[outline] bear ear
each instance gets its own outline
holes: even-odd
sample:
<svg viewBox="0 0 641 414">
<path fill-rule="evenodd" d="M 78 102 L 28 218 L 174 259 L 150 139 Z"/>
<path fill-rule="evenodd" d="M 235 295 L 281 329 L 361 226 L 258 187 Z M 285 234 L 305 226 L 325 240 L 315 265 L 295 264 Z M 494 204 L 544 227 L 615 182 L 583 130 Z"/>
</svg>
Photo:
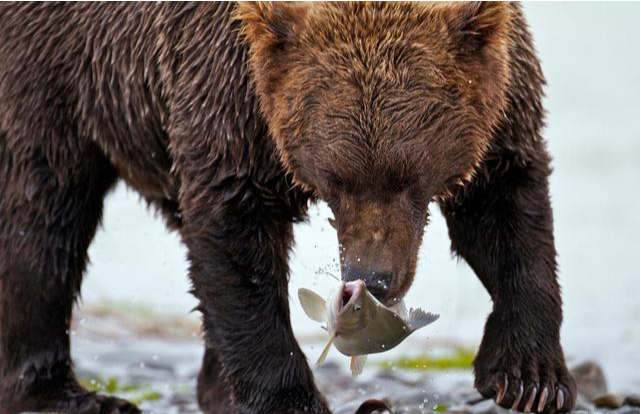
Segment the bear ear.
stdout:
<svg viewBox="0 0 641 414">
<path fill-rule="evenodd" d="M 446 15 L 447 24 L 458 48 L 457 53 L 464 57 L 470 57 L 481 52 L 486 48 L 500 49 L 506 41 L 511 15 L 509 2 L 480 1 L 478 2 L 454 2 L 448 9 Z"/>
<path fill-rule="evenodd" d="M 288 79 L 287 75 L 293 66 L 293 56 L 299 48 L 301 34 L 307 19 L 307 6 L 288 2 L 239 2 L 235 11 L 234 18 L 240 22 L 240 34 L 249 47 L 249 63 L 254 73 L 253 80 L 260 104 L 261 110 L 271 124 L 274 116 L 284 110 L 283 90 L 282 83 Z"/>
<path fill-rule="evenodd" d="M 255 53 L 267 52 L 277 50 L 285 50 L 288 44 L 293 44 L 305 18 L 306 8 L 299 5 L 292 4 L 288 2 L 242 2 L 238 3 L 235 15 L 236 19 L 242 22 L 242 33 L 248 41 Z"/>
</svg>

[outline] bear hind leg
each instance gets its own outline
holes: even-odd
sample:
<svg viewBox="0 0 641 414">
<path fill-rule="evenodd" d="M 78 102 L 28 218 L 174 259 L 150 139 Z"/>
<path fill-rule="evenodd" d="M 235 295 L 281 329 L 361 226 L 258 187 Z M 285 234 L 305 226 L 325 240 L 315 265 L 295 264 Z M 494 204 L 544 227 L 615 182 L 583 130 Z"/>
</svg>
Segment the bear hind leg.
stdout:
<svg viewBox="0 0 641 414">
<path fill-rule="evenodd" d="M 100 220 L 104 195 L 117 179 L 112 167 L 93 145 L 70 147 L 57 143 L 48 148 L 46 142 L 11 140 L 0 129 L 0 414 L 15 414 L 26 411 L 99 414 L 104 413 L 131 414 L 139 412 L 136 407 L 123 400 L 96 395 L 82 388 L 75 379 L 70 358 L 69 327 L 73 304 L 78 295 L 87 257 L 87 249 Z"/>
</svg>

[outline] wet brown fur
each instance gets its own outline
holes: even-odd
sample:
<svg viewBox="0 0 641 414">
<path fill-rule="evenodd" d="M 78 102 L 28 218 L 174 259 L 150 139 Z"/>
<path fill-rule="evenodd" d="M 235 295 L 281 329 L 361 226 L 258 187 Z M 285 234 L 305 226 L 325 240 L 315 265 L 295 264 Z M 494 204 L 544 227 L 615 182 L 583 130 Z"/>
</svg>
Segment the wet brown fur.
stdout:
<svg viewBox="0 0 641 414">
<path fill-rule="evenodd" d="M 198 386 L 198 400 L 205 413 L 329 412 L 289 326 L 287 283 L 293 223 L 305 219 L 309 200 L 324 199 L 334 211 L 344 279 L 363 278 L 382 300 L 392 302 L 410 289 L 430 201 L 437 201 L 448 221 L 453 250 L 470 264 L 493 297 L 494 305 L 475 364 L 477 389 L 504 406 L 527 410 L 530 397 L 551 396 L 540 405 L 543 411 L 566 411 L 573 407 L 576 389 L 566 369 L 559 341 L 561 302 L 555 271 L 555 253 L 548 191 L 549 159 L 543 138 L 542 75 L 519 5 L 506 3 L 372 3 L 280 3 L 138 4 L 36 3 L 0 5 L 0 206 L 0 414 L 14 414 L 27 410 L 135 413 L 138 409 L 124 401 L 87 393 L 76 382 L 70 364 L 68 326 L 87 258 L 86 252 L 100 220 L 104 196 L 119 178 L 135 189 L 179 231 L 188 248 L 193 292 L 200 302 L 207 347 Z"/>
</svg>

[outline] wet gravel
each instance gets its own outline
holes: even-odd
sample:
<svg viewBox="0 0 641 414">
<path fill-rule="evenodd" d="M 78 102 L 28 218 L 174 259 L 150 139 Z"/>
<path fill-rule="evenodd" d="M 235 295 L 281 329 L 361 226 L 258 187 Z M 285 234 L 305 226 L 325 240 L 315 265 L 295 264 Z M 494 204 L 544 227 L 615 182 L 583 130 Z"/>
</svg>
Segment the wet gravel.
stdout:
<svg viewBox="0 0 641 414">
<path fill-rule="evenodd" d="M 79 376 L 92 385 L 137 402 L 146 414 L 192 414 L 200 413 L 196 403 L 195 384 L 202 353 L 202 346 L 199 340 L 180 341 L 149 338 L 130 338 L 130 340 L 105 340 L 83 339 L 74 347 L 75 361 Z M 472 386 L 473 380 L 472 374 L 469 370 L 424 371 L 384 369 L 369 367 L 361 377 L 353 379 L 346 368 L 331 361 L 314 371 L 316 380 L 335 414 L 352 414 L 365 399 L 376 398 L 388 401 L 395 413 L 415 414 L 437 412 L 480 414 L 503 414 L 509 411 L 496 406 L 492 401 L 482 399 Z M 576 413 L 614 413 L 618 414 L 639 413 L 639 395 L 624 395 L 608 392 L 603 373 L 597 364 L 587 363 L 578 367 L 575 371 L 582 394 L 579 398 Z"/>
<path fill-rule="evenodd" d="M 85 386 L 104 393 L 113 394 L 138 404 L 145 414 L 192 414 L 201 413 L 196 403 L 195 386 L 203 351 L 197 323 L 180 325 L 168 319 L 149 323 L 129 316 L 126 321 L 108 314 L 94 314 L 76 321 L 72 333 L 72 351 L 77 374 Z M 432 370 L 383 369 L 371 363 L 360 378 L 352 379 L 345 363 L 338 365 L 336 360 L 330 360 L 315 371 L 316 382 L 335 414 L 352 414 L 363 401 L 372 398 L 382 399 L 388 402 L 395 414 L 419 414 L 437 412 L 446 412 L 464 414 L 506 414 L 510 411 L 497 406 L 490 400 L 484 400 L 473 388 L 473 376 L 471 370 Z M 620 414 L 639 414 L 639 395 L 624 395 L 608 389 L 604 373 L 597 363 L 588 362 L 574 366 L 573 370 L 580 392 L 575 413 Z M 164 326 L 163 334 L 159 333 L 158 326 Z"/>
</svg>

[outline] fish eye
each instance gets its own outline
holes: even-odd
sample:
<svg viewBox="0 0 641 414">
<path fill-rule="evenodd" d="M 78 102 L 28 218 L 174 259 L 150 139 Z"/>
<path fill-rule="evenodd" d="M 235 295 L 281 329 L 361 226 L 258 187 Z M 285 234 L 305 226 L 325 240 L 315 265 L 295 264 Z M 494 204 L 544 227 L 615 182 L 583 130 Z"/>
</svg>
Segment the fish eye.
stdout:
<svg viewBox="0 0 641 414">
<path fill-rule="evenodd" d="M 360 305 L 354 305 L 353 308 L 352 308 L 354 312 L 357 312 L 361 310 L 362 308 L 362 306 Z"/>
</svg>

